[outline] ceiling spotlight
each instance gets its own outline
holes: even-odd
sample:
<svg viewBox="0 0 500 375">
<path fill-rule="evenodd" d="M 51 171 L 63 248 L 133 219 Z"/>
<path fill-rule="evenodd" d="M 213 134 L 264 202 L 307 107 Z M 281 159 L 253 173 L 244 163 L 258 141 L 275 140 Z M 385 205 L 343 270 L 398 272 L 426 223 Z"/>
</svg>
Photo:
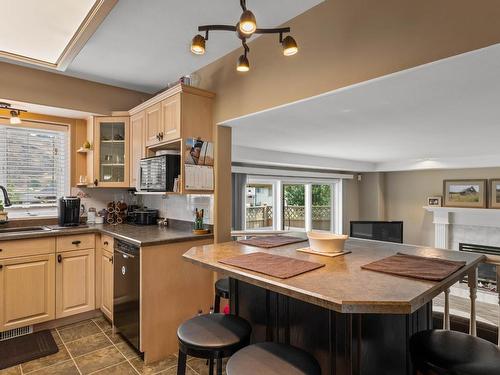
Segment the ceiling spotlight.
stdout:
<svg viewBox="0 0 500 375">
<path fill-rule="evenodd" d="M 10 124 L 12 125 L 16 125 L 21 124 L 22 121 L 21 120 L 19 116 L 19 111 L 13 110 L 11 111 L 10 112 L 11 116 L 10 120 Z"/>
<path fill-rule="evenodd" d="M 289 36 L 287 36 L 283 39 L 282 43 L 283 49 L 283 54 L 286 56 L 291 56 L 297 53 L 298 51 L 298 47 L 296 42 L 293 37 Z"/>
<path fill-rule="evenodd" d="M 193 38 L 191 45 L 191 52 L 198 55 L 201 55 L 205 53 L 205 39 L 202 35 L 198 34 Z"/>
<path fill-rule="evenodd" d="M 245 52 L 245 54 L 240 56 L 238 60 L 236 69 L 240 72 L 248 72 L 250 69 L 249 65 L 249 61 Z"/>
<path fill-rule="evenodd" d="M 256 19 L 253 13 L 249 10 L 245 10 L 242 14 L 240 18 L 239 25 L 239 30 L 244 34 L 248 36 L 252 35 L 256 30 L 257 28 Z"/>
</svg>

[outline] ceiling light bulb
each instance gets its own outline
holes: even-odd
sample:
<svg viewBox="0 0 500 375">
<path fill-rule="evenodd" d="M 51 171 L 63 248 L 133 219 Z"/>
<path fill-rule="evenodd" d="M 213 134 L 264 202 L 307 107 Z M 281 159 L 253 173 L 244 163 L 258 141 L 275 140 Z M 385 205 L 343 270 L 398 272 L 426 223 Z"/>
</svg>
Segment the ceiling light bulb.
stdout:
<svg viewBox="0 0 500 375">
<path fill-rule="evenodd" d="M 240 17 L 239 28 L 242 33 L 248 36 L 252 34 L 256 31 L 257 26 L 256 21 L 256 19 L 254 15 L 251 11 L 247 10 L 245 10 Z"/>
<path fill-rule="evenodd" d="M 11 125 L 16 125 L 21 124 L 21 119 L 19 117 L 19 113 L 15 111 L 11 111 L 11 115 L 10 122 Z"/>
<path fill-rule="evenodd" d="M 205 39 L 202 35 L 198 34 L 193 39 L 191 45 L 191 52 L 198 55 L 201 55 L 205 53 Z"/>
<path fill-rule="evenodd" d="M 282 43 L 283 49 L 283 54 L 286 56 L 291 56 L 297 53 L 298 51 L 298 47 L 296 42 L 293 37 L 289 36 L 287 36 L 283 39 Z"/>
<path fill-rule="evenodd" d="M 249 61 L 246 55 L 241 55 L 238 60 L 236 69 L 240 72 L 248 72 L 250 69 L 249 65 Z"/>
</svg>

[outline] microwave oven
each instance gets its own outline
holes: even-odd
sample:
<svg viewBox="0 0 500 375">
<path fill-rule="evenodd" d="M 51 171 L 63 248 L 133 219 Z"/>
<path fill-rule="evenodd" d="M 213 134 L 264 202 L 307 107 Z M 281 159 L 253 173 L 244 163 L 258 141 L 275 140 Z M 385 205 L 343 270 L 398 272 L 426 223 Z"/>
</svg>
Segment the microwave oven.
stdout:
<svg viewBox="0 0 500 375">
<path fill-rule="evenodd" d="M 180 171 L 180 155 L 167 154 L 165 155 L 157 156 L 146 158 L 140 160 L 140 170 L 139 189 L 140 191 L 161 192 L 172 192 L 174 185 L 174 179 L 179 177 Z"/>
</svg>

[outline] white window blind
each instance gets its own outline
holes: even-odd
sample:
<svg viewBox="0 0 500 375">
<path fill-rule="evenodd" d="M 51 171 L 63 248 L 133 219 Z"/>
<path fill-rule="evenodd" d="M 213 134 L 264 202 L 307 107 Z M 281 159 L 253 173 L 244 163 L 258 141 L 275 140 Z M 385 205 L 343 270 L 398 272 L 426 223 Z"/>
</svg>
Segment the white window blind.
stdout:
<svg viewBox="0 0 500 375">
<path fill-rule="evenodd" d="M 68 154 L 68 136 L 66 130 L 49 130 L 17 126 L 0 125 L 0 185 L 6 187 L 13 206 L 42 205 L 55 205 L 58 197 L 64 195 L 67 184 L 68 172 L 67 158 Z"/>
</svg>

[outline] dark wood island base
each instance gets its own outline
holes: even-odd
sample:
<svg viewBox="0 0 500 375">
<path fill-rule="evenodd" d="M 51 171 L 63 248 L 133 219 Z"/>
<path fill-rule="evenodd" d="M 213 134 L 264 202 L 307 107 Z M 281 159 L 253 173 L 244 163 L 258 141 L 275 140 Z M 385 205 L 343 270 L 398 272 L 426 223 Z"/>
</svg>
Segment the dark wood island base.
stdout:
<svg viewBox="0 0 500 375">
<path fill-rule="evenodd" d="M 232 295 L 231 312 L 249 321 L 253 326 L 252 342 L 270 341 L 294 345 L 311 353 L 319 361 L 323 374 L 348 375 L 413 375 L 409 352 L 409 339 L 413 333 L 432 328 L 432 301 L 426 304 L 412 314 L 358 314 L 340 313 L 274 292 L 234 279 L 230 279 L 231 297 Z"/>
</svg>

